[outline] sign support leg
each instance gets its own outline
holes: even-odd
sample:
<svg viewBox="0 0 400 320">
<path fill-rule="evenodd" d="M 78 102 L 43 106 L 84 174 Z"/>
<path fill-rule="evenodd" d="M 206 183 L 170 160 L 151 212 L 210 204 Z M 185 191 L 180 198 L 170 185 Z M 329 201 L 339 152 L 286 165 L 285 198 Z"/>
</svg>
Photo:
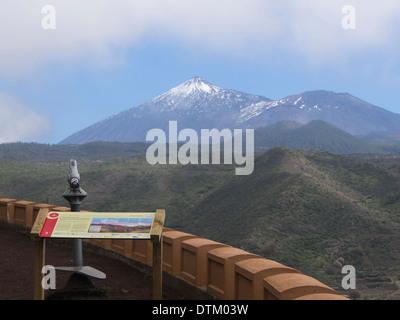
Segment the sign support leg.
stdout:
<svg viewBox="0 0 400 320">
<path fill-rule="evenodd" d="M 153 242 L 153 300 L 162 300 L 162 238 L 160 238 L 160 241 L 157 241 Z"/>
<path fill-rule="evenodd" d="M 161 209 L 157 209 L 156 212 L 151 233 L 151 241 L 153 244 L 153 300 L 162 300 L 162 254 L 163 240 L 162 236 L 163 228 L 165 217 L 165 210 Z"/>
<path fill-rule="evenodd" d="M 34 288 L 34 300 L 44 300 L 44 289 L 42 285 L 43 274 L 42 273 L 42 269 L 45 265 L 45 239 L 41 238 L 35 241 L 34 252 Z"/>
</svg>

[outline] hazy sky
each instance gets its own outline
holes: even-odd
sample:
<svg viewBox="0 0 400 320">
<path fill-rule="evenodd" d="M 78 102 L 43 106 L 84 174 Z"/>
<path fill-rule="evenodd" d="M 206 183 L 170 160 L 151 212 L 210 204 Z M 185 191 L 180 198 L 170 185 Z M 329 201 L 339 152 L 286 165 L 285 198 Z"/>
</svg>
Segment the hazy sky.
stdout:
<svg viewBox="0 0 400 320">
<path fill-rule="evenodd" d="M 278 99 L 305 91 L 323 89 L 338 92 L 348 92 L 364 100 L 400 114 L 400 1 L 396 0 L 284 0 L 86 0 L 82 1 L 70 0 L 0 0 L 0 142 L 25 141 L 57 143 L 71 134 L 107 117 L 149 100 L 197 75 L 220 87 L 262 95 L 272 99 Z"/>
</svg>

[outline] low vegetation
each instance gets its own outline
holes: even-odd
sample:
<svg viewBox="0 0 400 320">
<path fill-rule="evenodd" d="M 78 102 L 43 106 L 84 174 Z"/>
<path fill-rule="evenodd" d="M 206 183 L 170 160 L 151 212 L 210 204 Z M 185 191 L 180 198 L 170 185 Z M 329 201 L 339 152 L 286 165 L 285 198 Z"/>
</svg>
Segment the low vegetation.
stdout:
<svg viewBox="0 0 400 320">
<path fill-rule="evenodd" d="M 82 204 L 82 210 L 99 211 L 153 211 L 158 208 L 166 209 L 166 226 L 226 243 L 280 262 L 318 279 L 336 288 L 341 287 L 341 266 L 349 264 L 356 268 L 358 284 L 364 284 L 357 293 L 363 299 L 363 288 L 374 285 L 378 288 L 391 288 L 378 293 L 388 298 L 396 296 L 400 261 L 400 154 L 362 155 L 342 155 L 319 151 L 298 151 L 279 146 L 256 156 L 254 173 L 248 176 L 234 176 L 234 166 L 224 165 L 148 165 L 144 155 L 132 151 L 116 152 L 114 156 L 103 150 L 74 156 L 75 149 L 64 151 L 63 158 L 30 156 L 36 146 L 20 144 L 18 157 L 12 152 L 0 161 L 0 197 L 50 203 L 68 206 L 62 195 L 67 188 L 68 162 L 71 157 L 77 158 L 83 189 L 89 194 Z M 376 291 L 370 291 L 367 298 L 377 297 Z M 52 154 L 52 147 L 48 146 L 48 153 Z"/>
</svg>

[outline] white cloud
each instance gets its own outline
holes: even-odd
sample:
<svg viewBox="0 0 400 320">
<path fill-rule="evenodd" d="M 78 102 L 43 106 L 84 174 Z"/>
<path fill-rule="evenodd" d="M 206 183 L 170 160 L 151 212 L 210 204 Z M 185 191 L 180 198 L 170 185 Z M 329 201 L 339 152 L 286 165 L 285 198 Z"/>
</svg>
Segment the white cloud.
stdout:
<svg viewBox="0 0 400 320">
<path fill-rule="evenodd" d="M 340 63 L 363 54 L 369 50 L 380 50 L 382 57 L 395 54 L 400 43 L 398 36 L 400 29 L 398 17 L 400 13 L 400 2 L 396 0 L 378 1 L 374 0 L 370 1 L 358 0 L 347 1 L 339 0 L 328 1 L 308 0 L 286 0 L 288 10 L 284 11 L 285 20 L 288 24 L 287 36 L 287 43 L 291 42 L 290 47 L 309 61 L 317 64 L 322 63 Z M 347 5 L 351 5 L 355 10 L 356 30 L 345 30 L 342 26 L 342 19 L 347 15 L 342 13 L 342 8 Z"/>
<path fill-rule="evenodd" d="M 0 143 L 11 142 L 19 142 L 17 141 L 30 142 L 41 137 L 50 130 L 50 122 L 47 116 L 42 115 L 30 109 L 13 97 L 7 94 L 0 92 Z"/>
<path fill-rule="evenodd" d="M 398 0 L 373 1 L 357 0 L 348 1 L 338 0 L 323 1 L 317 0 L 288 0 L 284 1 L 268 0 L 87 0 L 83 1 L 73 0 L 2 0 L 0 6 L 0 72 L 3 76 L 18 77 L 40 67 L 45 62 L 79 62 L 101 66 L 107 66 L 120 63 L 124 49 L 161 40 L 184 46 L 192 50 L 222 53 L 226 55 L 255 56 L 271 53 L 286 53 L 313 63 L 332 63 L 332 57 L 339 61 L 348 59 L 370 48 L 386 48 L 389 43 L 392 50 L 385 54 L 393 54 L 400 43 L 396 35 L 399 31 L 398 17 L 400 12 L 400 4 Z M 357 30 L 345 30 L 341 27 L 342 7 L 349 4 L 356 8 Z M 56 30 L 43 30 L 41 23 L 44 15 L 41 11 L 44 5 L 53 5 L 56 10 Z"/>
</svg>

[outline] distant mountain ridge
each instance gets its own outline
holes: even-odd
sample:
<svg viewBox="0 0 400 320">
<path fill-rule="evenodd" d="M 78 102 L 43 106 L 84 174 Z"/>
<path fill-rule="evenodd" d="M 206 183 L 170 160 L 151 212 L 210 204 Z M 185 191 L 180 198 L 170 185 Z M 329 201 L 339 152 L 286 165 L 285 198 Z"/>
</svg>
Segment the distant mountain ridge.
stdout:
<svg viewBox="0 0 400 320">
<path fill-rule="evenodd" d="M 284 146 L 297 150 L 322 150 L 338 154 L 352 154 L 357 153 L 361 154 L 368 153 L 380 153 L 385 151 L 389 151 L 389 146 L 369 143 L 358 137 L 352 135 L 322 120 L 313 120 L 303 125 L 293 121 L 281 121 L 269 126 L 257 128 L 255 131 L 255 143 L 257 151 L 264 151 L 275 147 Z M 400 151 L 400 144 L 392 145 L 390 151 Z"/>
<path fill-rule="evenodd" d="M 255 116 L 247 116 L 246 121 L 247 125 L 257 128 L 262 125 L 275 123 L 284 120 L 292 120 L 304 124 L 313 120 L 322 120 L 336 126 L 341 129 L 354 135 L 364 135 L 379 132 L 400 132 L 400 115 L 391 112 L 371 104 L 353 96 L 348 93 L 336 93 L 329 91 L 321 90 L 317 90 L 289 96 L 280 100 L 268 103 L 261 103 L 257 105 L 252 105 L 243 110 L 243 114 L 247 114 L 256 108 L 257 111 Z"/>
<path fill-rule="evenodd" d="M 363 135 L 379 132 L 400 132 L 400 115 L 393 113 L 364 101 L 347 93 L 336 93 L 322 90 L 305 92 L 274 101 L 266 97 L 218 87 L 197 76 L 160 95 L 152 100 L 109 117 L 67 137 L 59 144 L 81 144 L 96 141 L 121 142 L 144 142 L 148 131 L 154 128 L 159 128 L 168 131 L 168 122 L 173 120 L 178 121 L 178 129 L 189 128 L 196 130 L 217 128 L 218 129 L 250 128 L 254 129 L 287 120 L 305 124 L 313 120 L 322 120 L 354 135 Z"/>
</svg>

